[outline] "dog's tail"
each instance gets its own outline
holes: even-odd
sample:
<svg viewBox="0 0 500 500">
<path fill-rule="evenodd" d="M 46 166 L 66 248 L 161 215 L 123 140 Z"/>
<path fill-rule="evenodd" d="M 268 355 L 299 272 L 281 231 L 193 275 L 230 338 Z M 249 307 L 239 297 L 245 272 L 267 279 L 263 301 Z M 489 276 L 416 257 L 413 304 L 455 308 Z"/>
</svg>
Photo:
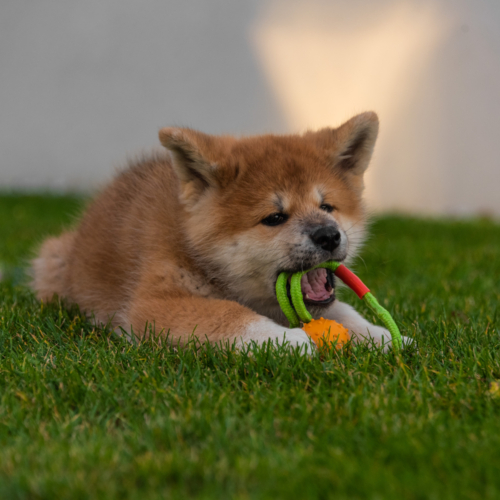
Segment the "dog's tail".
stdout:
<svg viewBox="0 0 500 500">
<path fill-rule="evenodd" d="M 32 278 L 31 285 L 38 298 L 45 301 L 51 300 L 55 294 L 62 298 L 68 298 L 70 294 L 68 270 L 68 262 L 74 239 L 74 233 L 68 232 L 58 237 L 48 238 L 42 245 L 36 258 L 32 262 Z"/>
</svg>

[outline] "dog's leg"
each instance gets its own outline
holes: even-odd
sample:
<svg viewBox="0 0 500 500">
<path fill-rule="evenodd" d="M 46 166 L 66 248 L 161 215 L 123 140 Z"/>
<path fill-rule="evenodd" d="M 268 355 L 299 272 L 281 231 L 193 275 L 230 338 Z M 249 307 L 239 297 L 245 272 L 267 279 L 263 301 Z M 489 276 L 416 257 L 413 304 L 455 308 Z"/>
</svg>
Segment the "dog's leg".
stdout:
<svg viewBox="0 0 500 500">
<path fill-rule="evenodd" d="M 180 342 L 185 344 L 193 333 L 201 341 L 236 343 L 240 345 L 255 343 L 260 344 L 269 340 L 276 343 L 302 347 L 304 352 L 313 350 L 310 340 L 306 333 L 300 328 L 291 329 L 280 326 L 268 318 L 264 317 L 237 303 L 232 301 L 205 298 L 187 295 L 177 296 L 168 295 L 161 298 L 156 297 L 151 294 L 146 294 L 137 297 L 133 300 L 128 312 L 126 320 L 121 322 L 121 326 L 128 332 L 132 326 L 135 335 L 142 337 L 146 332 L 146 325 L 151 325 L 157 334 L 162 331 L 169 334 L 169 338 L 173 343 Z"/>
<path fill-rule="evenodd" d="M 328 309 L 325 315 L 326 318 L 334 320 L 344 325 L 351 332 L 352 340 L 356 343 L 369 342 L 372 340 L 378 345 L 384 345 L 384 350 L 387 351 L 391 344 L 391 335 L 389 331 L 381 326 L 373 325 L 359 314 L 354 308 L 347 304 L 336 300 Z M 407 345 L 413 341 L 407 337 L 402 337 L 403 341 L 403 345 Z"/>
</svg>

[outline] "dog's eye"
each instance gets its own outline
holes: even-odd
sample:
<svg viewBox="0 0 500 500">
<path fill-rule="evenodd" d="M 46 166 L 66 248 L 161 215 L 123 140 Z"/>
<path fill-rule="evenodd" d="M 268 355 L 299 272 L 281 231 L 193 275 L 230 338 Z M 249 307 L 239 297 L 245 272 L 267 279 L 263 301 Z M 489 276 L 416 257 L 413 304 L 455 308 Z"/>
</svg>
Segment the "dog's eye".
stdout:
<svg viewBox="0 0 500 500">
<path fill-rule="evenodd" d="M 334 209 L 334 207 L 328 204 L 322 204 L 320 207 L 320 209 L 325 211 L 329 213 L 331 213 Z"/>
<path fill-rule="evenodd" d="M 285 223 L 288 219 L 288 215 L 281 213 L 273 213 L 261 221 L 262 224 L 269 226 L 276 226 Z"/>
</svg>

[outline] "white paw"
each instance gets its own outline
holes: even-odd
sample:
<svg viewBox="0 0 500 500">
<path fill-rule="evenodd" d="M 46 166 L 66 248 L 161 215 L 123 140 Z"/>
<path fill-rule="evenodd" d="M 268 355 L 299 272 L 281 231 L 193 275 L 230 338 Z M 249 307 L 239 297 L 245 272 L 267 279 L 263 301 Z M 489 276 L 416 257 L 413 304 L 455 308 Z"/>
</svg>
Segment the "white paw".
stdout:
<svg viewBox="0 0 500 500">
<path fill-rule="evenodd" d="M 404 349 L 414 344 L 415 340 L 415 339 L 409 337 L 403 336 L 401 336 L 402 342 L 402 348 Z M 418 348 L 417 351 L 418 353 Z"/>
<path fill-rule="evenodd" d="M 383 352 L 387 352 L 392 349 L 392 338 L 390 332 L 385 328 L 374 325 L 370 325 L 367 329 L 365 333 L 360 333 L 360 328 L 353 336 L 353 341 L 359 344 L 365 342 L 370 343 L 374 343 L 378 346 L 383 348 Z M 404 348 L 412 344 L 414 340 L 409 337 L 402 336 L 402 347 Z"/>
<path fill-rule="evenodd" d="M 302 353 L 311 353 L 315 351 L 315 345 L 307 334 L 301 328 L 294 328 L 292 329 L 283 327 L 266 318 L 250 323 L 246 328 L 244 332 L 241 336 L 241 340 L 243 344 L 248 344 L 255 343 L 261 345 L 266 342 L 270 341 L 275 344 L 282 345 L 288 345 L 292 347 L 300 347 Z"/>
<path fill-rule="evenodd" d="M 280 345 L 284 345 L 286 343 L 293 347 L 300 347 L 302 352 L 305 353 L 307 352 L 311 353 L 315 351 L 316 347 L 314 343 L 308 335 L 303 330 L 299 328 L 293 329 L 286 329 L 283 333 L 281 338 L 277 337 L 276 340 Z"/>
</svg>

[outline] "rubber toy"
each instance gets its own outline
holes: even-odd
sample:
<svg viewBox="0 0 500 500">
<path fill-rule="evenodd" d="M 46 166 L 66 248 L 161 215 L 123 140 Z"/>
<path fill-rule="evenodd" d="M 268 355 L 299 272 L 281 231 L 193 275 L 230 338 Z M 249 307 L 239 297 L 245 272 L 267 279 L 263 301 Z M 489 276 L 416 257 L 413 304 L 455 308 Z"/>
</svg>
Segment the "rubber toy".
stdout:
<svg viewBox="0 0 500 500">
<path fill-rule="evenodd" d="M 309 323 L 304 323 L 302 329 L 308 334 L 318 347 L 322 347 L 331 343 L 335 343 L 337 349 L 340 349 L 344 344 L 350 340 L 350 336 L 347 328 L 333 320 L 321 318 L 317 320 L 312 319 Z"/>
<path fill-rule="evenodd" d="M 316 268 L 325 268 L 330 270 L 357 294 L 359 298 L 364 300 L 389 331 L 391 335 L 394 350 L 399 351 L 402 346 L 401 335 L 397 326 L 389 312 L 381 306 L 375 297 L 361 280 L 344 265 L 334 261 L 328 261 L 305 271 L 298 272 L 293 274 L 285 272 L 279 274 L 276 284 L 276 294 L 280 307 L 290 323 L 290 328 L 299 327 L 302 320 L 304 331 L 310 335 L 317 345 L 321 345 L 325 342 L 337 341 L 337 347 L 341 347 L 348 339 L 349 335 L 346 328 L 331 320 L 314 320 L 304 304 L 301 286 L 301 279 L 303 275 Z M 290 293 L 292 304 L 288 298 L 287 284 L 290 277 Z"/>
</svg>

